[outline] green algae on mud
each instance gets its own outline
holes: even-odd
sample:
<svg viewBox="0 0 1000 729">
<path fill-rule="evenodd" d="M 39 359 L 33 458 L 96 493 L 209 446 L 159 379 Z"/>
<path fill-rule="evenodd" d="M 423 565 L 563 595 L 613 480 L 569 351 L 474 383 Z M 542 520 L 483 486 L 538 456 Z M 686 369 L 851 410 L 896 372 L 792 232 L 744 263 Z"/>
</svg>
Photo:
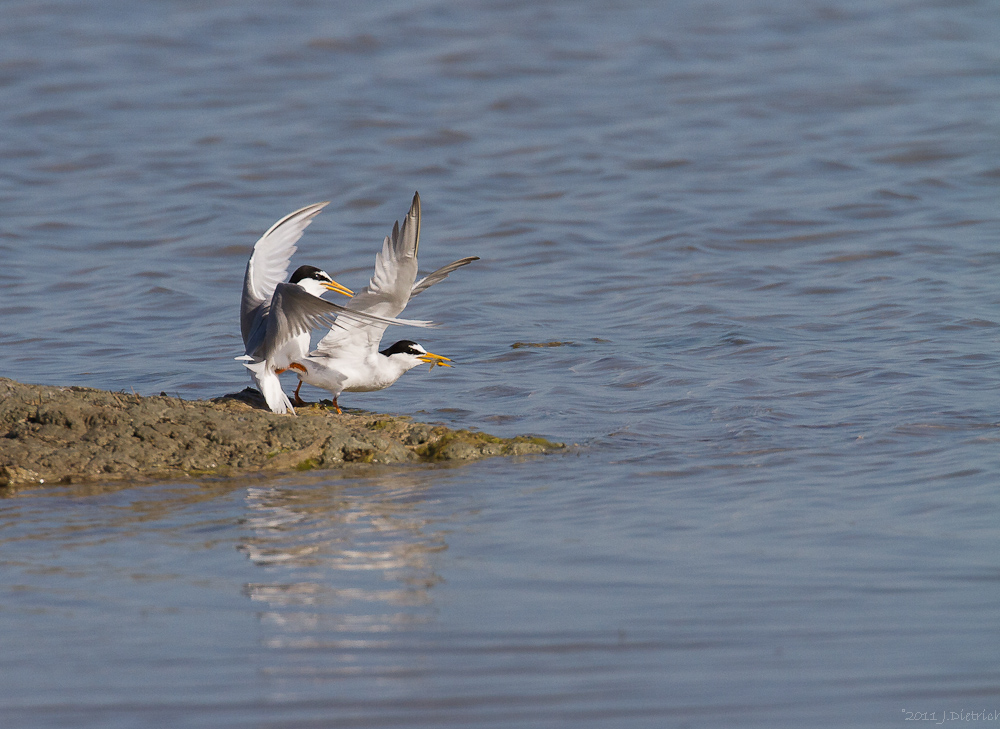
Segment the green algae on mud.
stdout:
<svg viewBox="0 0 1000 729">
<path fill-rule="evenodd" d="M 355 467 L 359 464 L 393 464 L 472 460 L 491 456 L 541 454 L 565 447 L 537 437 L 498 438 L 484 433 L 414 422 L 407 416 L 352 412 L 337 415 L 321 404 L 298 408 L 298 417 L 276 415 L 265 409 L 260 395 L 253 389 L 207 401 L 191 401 L 163 395 L 149 397 L 84 388 L 29 385 L 0 377 L 0 487 L 43 483 L 47 484 L 212 475 L 235 476 L 253 472 L 284 472 Z"/>
</svg>

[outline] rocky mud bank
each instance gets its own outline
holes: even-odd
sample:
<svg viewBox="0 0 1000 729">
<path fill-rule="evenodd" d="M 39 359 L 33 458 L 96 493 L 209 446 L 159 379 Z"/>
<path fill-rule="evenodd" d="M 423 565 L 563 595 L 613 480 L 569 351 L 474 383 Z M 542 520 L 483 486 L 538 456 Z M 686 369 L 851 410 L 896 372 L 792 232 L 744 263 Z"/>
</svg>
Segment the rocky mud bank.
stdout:
<svg viewBox="0 0 1000 729">
<path fill-rule="evenodd" d="M 276 415 L 266 410 L 258 392 L 251 390 L 206 401 L 190 401 L 164 395 L 149 397 L 84 388 L 29 385 L 0 377 L 0 488 L 28 484 L 52 484 L 99 480 L 135 480 L 209 475 L 232 476 L 261 471 L 272 472 L 355 467 L 359 464 L 386 464 L 473 460 L 490 456 L 540 454 L 562 449 L 564 445 L 533 437 L 499 438 L 483 433 L 415 422 L 406 416 L 351 412 L 338 415 L 320 404 L 297 409 L 298 417 Z"/>
</svg>

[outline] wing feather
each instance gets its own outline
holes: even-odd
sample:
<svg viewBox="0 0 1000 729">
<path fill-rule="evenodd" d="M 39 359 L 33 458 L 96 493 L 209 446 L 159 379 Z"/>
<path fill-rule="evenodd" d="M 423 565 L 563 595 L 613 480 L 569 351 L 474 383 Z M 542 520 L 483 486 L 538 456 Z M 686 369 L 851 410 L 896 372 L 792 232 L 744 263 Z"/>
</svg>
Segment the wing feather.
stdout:
<svg viewBox="0 0 1000 729">
<path fill-rule="evenodd" d="M 412 285 L 417 273 L 417 254 L 419 246 L 421 207 L 419 194 L 415 194 L 410 208 L 400 227 L 398 220 L 394 225 L 391 235 L 385 238 L 380 252 L 376 255 L 375 270 L 368 286 L 368 291 L 383 296 L 399 307 L 394 315 L 402 311 L 408 302 Z"/>
<path fill-rule="evenodd" d="M 433 322 L 382 317 L 368 312 L 354 311 L 312 295 L 296 284 L 280 283 L 276 286 L 267 311 L 265 330 L 261 343 L 250 353 L 255 359 L 267 360 L 281 347 L 292 338 L 320 326 L 335 326 L 335 318 L 351 321 L 376 322 L 383 327 L 392 324 L 421 327 L 438 326 Z"/>
<path fill-rule="evenodd" d="M 259 326 L 265 313 L 264 307 L 268 304 L 277 286 L 287 278 L 290 260 L 296 249 L 296 244 L 311 221 L 330 202 L 326 201 L 304 207 L 282 218 L 269 228 L 255 244 L 245 274 L 241 306 L 241 327 L 244 343 L 248 345 L 253 330 Z"/>
<path fill-rule="evenodd" d="M 429 274 L 413 285 L 410 295 L 411 299 L 431 286 L 442 281 L 452 272 L 479 259 L 478 255 L 461 259 L 436 270 Z"/>
<path fill-rule="evenodd" d="M 421 208 L 419 193 L 415 193 L 411 206 L 402 224 L 397 221 L 394 225 L 391 235 L 386 237 L 376 257 L 373 275 L 365 288 L 349 300 L 346 305 L 350 310 L 372 314 L 385 318 L 397 317 L 407 305 L 417 272 L 417 252 L 419 247 Z M 383 321 L 338 320 L 337 325 L 318 343 L 315 352 L 322 354 L 329 354 L 341 348 L 347 343 L 366 349 L 377 347 L 388 325 Z"/>
</svg>

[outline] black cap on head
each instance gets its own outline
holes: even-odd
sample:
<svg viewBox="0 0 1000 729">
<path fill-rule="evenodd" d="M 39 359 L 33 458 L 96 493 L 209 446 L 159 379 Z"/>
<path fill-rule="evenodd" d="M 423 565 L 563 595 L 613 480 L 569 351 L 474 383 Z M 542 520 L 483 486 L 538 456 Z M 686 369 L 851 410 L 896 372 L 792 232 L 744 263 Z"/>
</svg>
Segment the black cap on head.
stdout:
<svg viewBox="0 0 1000 729">
<path fill-rule="evenodd" d="M 419 345 L 415 342 L 411 340 L 400 340 L 384 350 L 379 351 L 381 354 L 387 357 L 397 354 L 409 354 L 420 355 L 425 353 L 417 348 Z"/>
<path fill-rule="evenodd" d="M 328 280 L 327 276 L 323 275 L 321 270 L 314 266 L 306 265 L 302 265 L 296 269 L 289 280 L 289 283 L 295 284 L 304 279 L 314 279 L 324 281 Z"/>
</svg>

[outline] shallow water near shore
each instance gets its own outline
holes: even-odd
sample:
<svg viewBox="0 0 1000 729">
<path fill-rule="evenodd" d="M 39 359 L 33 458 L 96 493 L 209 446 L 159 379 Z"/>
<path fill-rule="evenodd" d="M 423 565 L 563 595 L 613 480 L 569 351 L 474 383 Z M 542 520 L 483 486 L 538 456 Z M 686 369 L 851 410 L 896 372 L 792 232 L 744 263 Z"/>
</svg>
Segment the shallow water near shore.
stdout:
<svg viewBox="0 0 1000 729">
<path fill-rule="evenodd" d="M 1000 432 L 998 247 L 1000 17 L 989 2 L 755 2 L 405 3 L 40 3 L 29 0 L 4 5 L 9 38 L 0 49 L 4 134 L 0 140 L 0 340 L 4 378 L 206 399 L 244 387 L 237 310 L 242 273 L 255 238 L 284 214 L 317 200 L 332 201 L 303 236 L 295 262 L 319 264 L 352 289 L 365 285 L 377 247 L 419 189 L 423 203 L 422 270 L 473 254 L 482 258 L 415 300 L 406 315 L 444 322 L 434 331 L 393 330 L 457 361 L 452 371 L 416 369 L 384 393 L 345 395 L 340 404 L 508 436 L 529 433 L 578 445 L 563 454 L 373 472 L 367 479 L 320 473 L 239 479 L 15 490 L 0 500 L 0 721 L 19 727 L 555 727 L 886 727 L 923 713 L 994 712 L 1000 697 L 997 643 Z"/>
</svg>

